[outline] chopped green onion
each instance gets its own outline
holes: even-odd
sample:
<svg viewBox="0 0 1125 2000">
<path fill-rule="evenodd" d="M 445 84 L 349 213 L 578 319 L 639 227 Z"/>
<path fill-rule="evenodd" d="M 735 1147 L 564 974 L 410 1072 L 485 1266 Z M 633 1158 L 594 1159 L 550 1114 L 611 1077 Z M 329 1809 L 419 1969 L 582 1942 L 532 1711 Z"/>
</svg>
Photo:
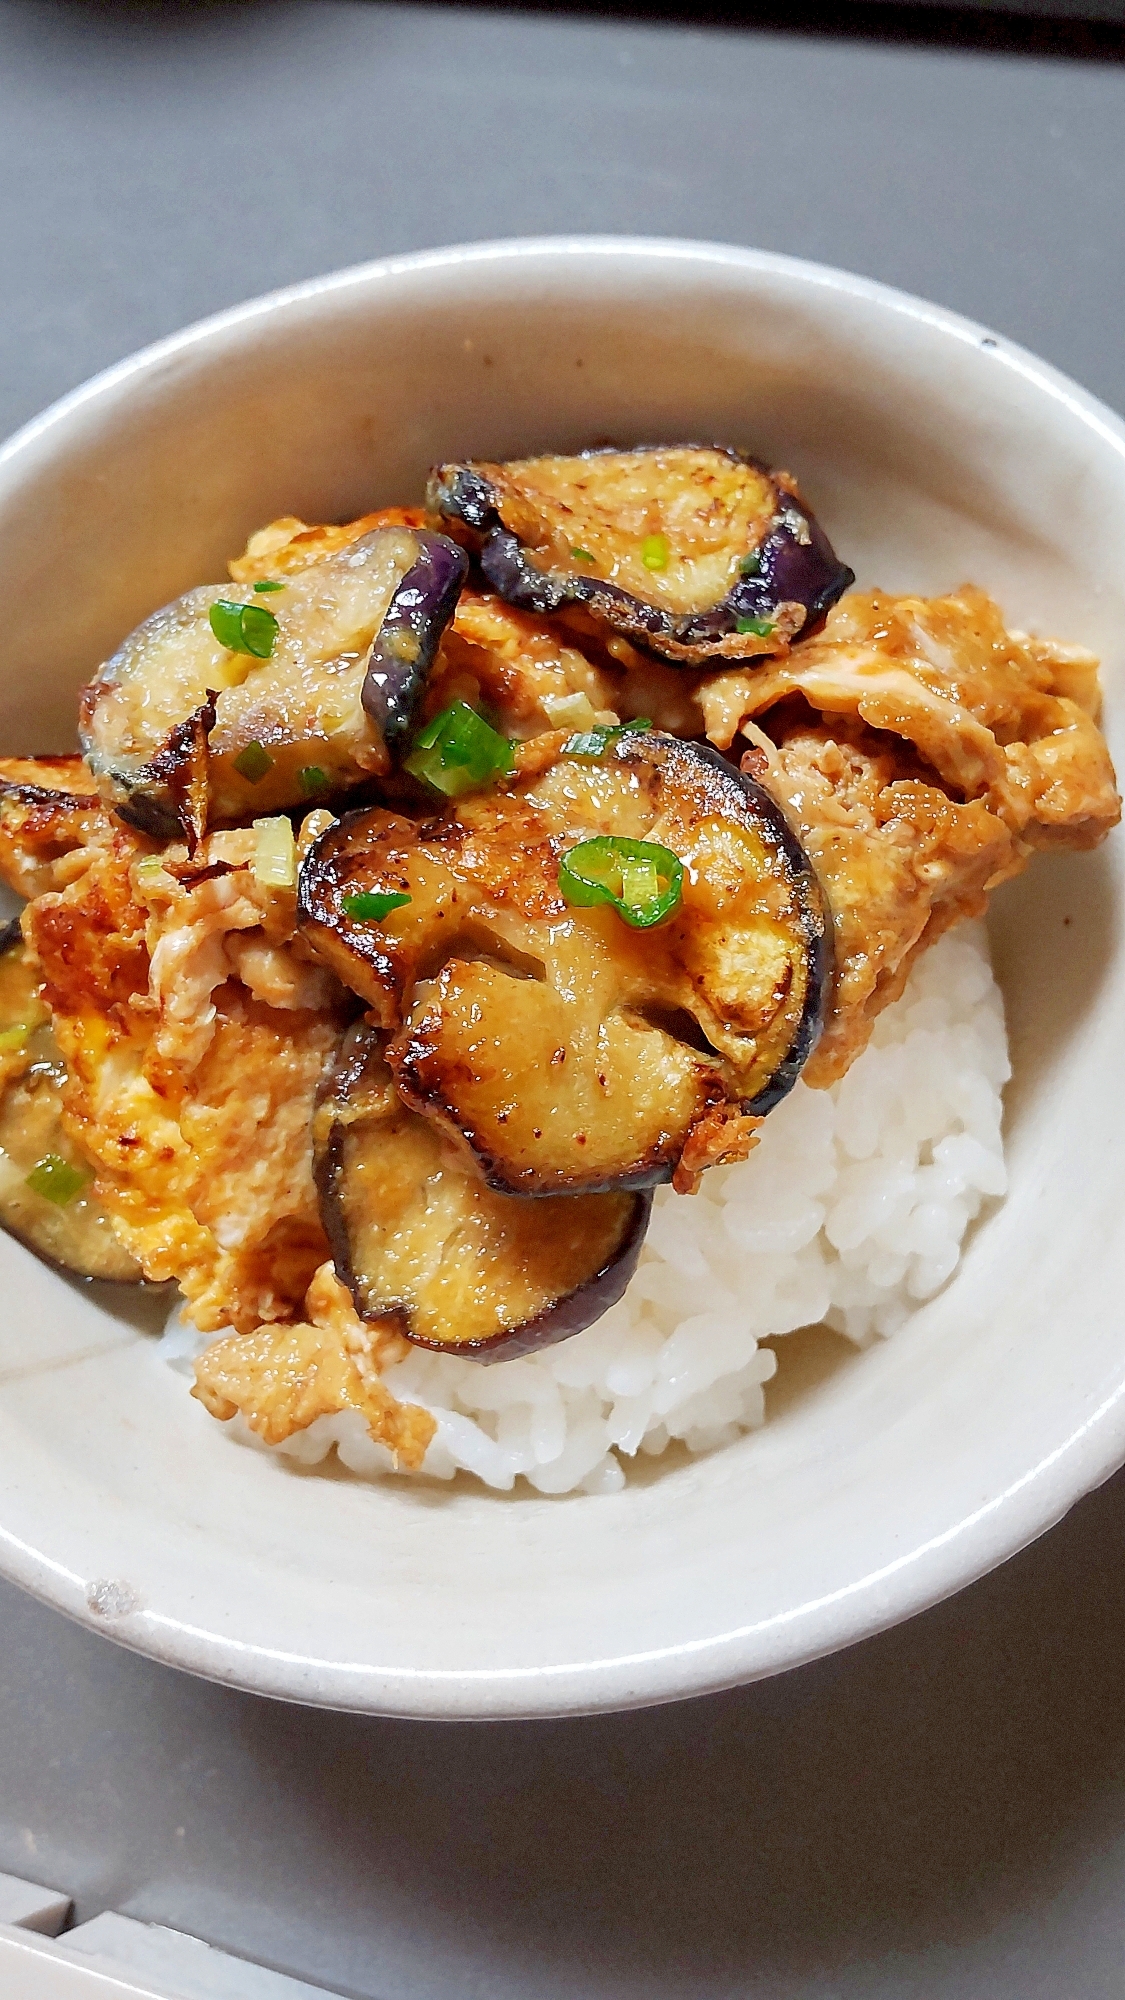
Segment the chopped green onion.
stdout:
<svg viewBox="0 0 1125 2000">
<path fill-rule="evenodd" d="M 254 593 L 263 594 L 280 591 L 286 587 L 283 582 L 269 579 L 255 582 L 253 586 Z"/>
<path fill-rule="evenodd" d="M 574 558 L 580 561 L 593 564 L 595 560 L 594 556 L 586 548 L 576 545 L 572 545 L 571 549 L 571 553 Z"/>
<path fill-rule="evenodd" d="M 775 628 L 771 621 L 759 618 L 749 617 L 739 617 L 736 621 L 736 629 L 739 634 L 751 634 L 761 637 L 767 637 L 771 635 Z"/>
<path fill-rule="evenodd" d="M 277 618 L 263 606 L 220 599 L 211 605 L 208 616 L 211 630 L 220 643 L 229 650 L 262 659 L 271 658 L 279 627 Z"/>
<path fill-rule="evenodd" d="M 761 565 L 760 557 L 757 551 L 750 551 L 740 559 L 738 566 L 740 574 L 745 577 L 760 575 Z"/>
<path fill-rule="evenodd" d="M 255 843 L 252 870 L 256 882 L 265 889 L 290 889 L 296 886 L 297 868 L 296 842 L 292 826 L 288 818 L 277 816 L 254 821 Z"/>
<path fill-rule="evenodd" d="M 0 1052 L 8 1052 L 17 1050 L 25 1046 L 31 1031 L 29 1024 L 21 1023 L 0 1030 Z"/>
<path fill-rule="evenodd" d="M 404 761 L 405 769 L 447 796 L 456 797 L 488 785 L 495 777 L 507 774 L 515 768 L 511 742 L 496 731 L 467 703 L 458 700 L 431 721 L 416 737 L 414 750 Z"/>
<path fill-rule="evenodd" d="M 641 557 L 643 565 L 650 571 L 660 571 L 667 568 L 669 560 L 669 543 L 663 534 L 657 533 L 644 537 L 641 546 Z"/>
<path fill-rule="evenodd" d="M 643 909 L 655 902 L 660 894 L 659 881 L 656 867 L 652 861 L 634 862 L 623 863 L 621 897 L 623 902 L 631 908 Z"/>
<path fill-rule="evenodd" d="M 259 741 L 253 740 L 234 760 L 234 769 L 251 784 L 258 784 L 273 766 L 273 760 Z"/>
<path fill-rule="evenodd" d="M 548 720 L 554 728 L 564 729 L 568 727 L 573 731 L 588 729 L 597 725 L 597 716 L 587 693 L 574 691 L 563 694 L 547 693 L 541 697 L 541 705 Z"/>
<path fill-rule="evenodd" d="M 612 743 L 623 734 L 646 731 L 652 727 L 651 719 L 639 717 L 618 725 L 600 725 L 593 730 L 574 735 L 563 745 L 561 754 L 572 758 L 596 760 L 604 756 Z"/>
<path fill-rule="evenodd" d="M 409 894 L 398 892 L 370 892 L 355 893 L 342 898 L 343 911 L 350 917 L 360 921 L 381 921 L 390 911 L 410 903 L 412 899 Z"/>
<path fill-rule="evenodd" d="M 676 855 L 662 845 L 623 837 L 599 836 L 578 844 L 564 855 L 559 866 L 559 886 L 567 903 L 581 908 L 609 903 L 626 923 L 635 928 L 649 928 L 668 916 L 678 906 L 682 891 L 683 867 Z"/>
<path fill-rule="evenodd" d="M 314 796 L 330 789 L 330 778 L 323 768 L 315 766 L 301 768 L 298 775 L 301 787 L 306 796 Z"/>
<path fill-rule="evenodd" d="M 49 1154 L 40 1160 L 26 1178 L 26 1185 L 36 1194 L 60 1207 L 66 1206 L 76 1198 L 91 1177 L 89 1173 L 73 1166 L 58 1155 Z"/>
<path fill-rule="evenodd" d="M 275 615 L 266 608 L 258 605 L 250 604 L 243 608 L 241 627 L 245 650 L 257 658 L 264 659 L 271 657 L 279 630 L 279 622 Z"/>
</svg>

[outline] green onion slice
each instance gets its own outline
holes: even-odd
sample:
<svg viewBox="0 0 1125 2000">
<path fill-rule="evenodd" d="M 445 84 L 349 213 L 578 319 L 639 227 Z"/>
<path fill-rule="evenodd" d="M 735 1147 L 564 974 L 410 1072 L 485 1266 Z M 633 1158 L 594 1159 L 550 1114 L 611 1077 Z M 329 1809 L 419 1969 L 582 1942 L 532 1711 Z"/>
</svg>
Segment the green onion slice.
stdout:
<svg viewBox="0 0 1125 2000">
<path fill-rule="evenodd" d="M 626 923 L 635 928 L 650 928 L 672 913 L 681 900 L 683 869 L 678 857 L 663 845 L 616 836 L 599 836 L 578 844 L 564 855 L 559 865 L 559 886 L 567 903 L 581 908 L 609 903 Z"/>
<path fill-rule="evenodd" d="M 255 845 L 252 870 L 256 882 L 264 889 L 290 889 L 296 886 L 297 858 L 295 835 L 287 817 L 277 816 L 254 821 Z"/>
<path fill-rule="evenodd" d="M 761 637 L 769 637 L 775 629 L 771 621 L 753 617 L 739 617 L 736 621 L 736 629 L 739 634 L 751 634 Z"/>
<path fill-rule="evenodd" d="M 393 910 L 408 904 L 413 900 L 409 894 L 401 892 L 381 892 L 369 891 L 347 895 L 342 898 L 342 908 L 349 917 L 359 921 L 380 921 Z"/>
<path fill-rule="evenodd" d="M 208 616 L 211 629 L 218 642 L 231 651 L 247 654 L 260 659 L 271 658 L 279 628 L 277 617 L 263 606 L 220 599 L 211 605 Z"/>
<path fill-rule="evenodd" d="M 286 588 L 284 582 L 269 579 L 255 582 L 253 587 L 254 593 L 263 594 L 276 592 Z"/>
<path fill-rule="evenodd" d="M 745 577 L 757 576 L 761 570 L 761 559 L 757 551 L 750 551 L 740 559 L 738 566 L 740 574 Z"/>
<path fill-rule="evenodd" d="M 597 760 L 604 756 L 612 743 L 623 734 L 646 731 L 653 726 L 649 718 L 639 717 L 618 725 L 600 725 L 591 731 L 579 733 L 573 736 L 563 745 L 561 755 L 571 758 Z"/>
<path fill-rule="evenodd" d="M 325 770 L 317 765 L 301 768 L 298 775 L 300 784 L 305 796 L 314 796 L 330 790 L 330 778 Z"/>
<path fill-rule="evenodd" d="M 19 1023 L 0 1030 L 0 1051 L 5 1053 L 17 1050 L 23 1047 L 29 1038 L 31 1031 L 30 1025 L 25 1023 Z"/>
<path fill-rule="evenodd" d="M 415 747 L 404 761 L 405 770 L 447 796 L 456 797 L 487 786 L 494 778 L 511 773 L 515 761 L 511 742 L 496 731 L 467 703 L 458 700 L 432 720 L 415 738 Z"/>
<path fill-rule="evenodd" d="M 78 1196 L 91 1177 L 89 1173 L 73 1166 L 58 1155 L 49 1154 L 40 1160 L 26 1178 L 26 1184 L 33 1192 L 60 1207 L 66 1206 Z"/>
<path fill-rule="evenodd" d="M 273 766 L 273 760 L 259 741 L 254 740 L 234 759 L 234 769 L 251 784 L 258 784 Z"/>
<path fill-rule="evenodd" d="M 591 552 L 579 545 L 572 545 L 571 549 L 571 553 L 574 558 L 580 561 L 593 564 L 595 559 Z"/>
<path fill-rule="evenodd" d="M 651 571 L 661 571 L 667 568 L 669 560 L 669 543 L 663 534 L 657 533 L 646 536 L 641 543 L 641 559 L 644 566 Z"/>
</svg>

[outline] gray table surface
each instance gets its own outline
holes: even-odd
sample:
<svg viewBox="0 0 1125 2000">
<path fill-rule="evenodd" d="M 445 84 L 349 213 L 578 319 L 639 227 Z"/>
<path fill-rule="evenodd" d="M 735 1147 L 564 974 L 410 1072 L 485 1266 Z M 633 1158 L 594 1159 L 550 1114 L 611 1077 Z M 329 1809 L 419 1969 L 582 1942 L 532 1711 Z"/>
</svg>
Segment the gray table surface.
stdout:
<svg viewBox="0 0 1125 2000">
<path fill-rule="evenodd" d="M 768 1685 L 661 1711 L 569 1723 L 438 1727 L 313 1714 L 208 1686 L 132 1657 L 0 1586 L 0 1869 L 74 1888 L 82 1917 L 107 1906 L 166 1923 L 369 2000 L 749 1997 L 1086 2000 L 1125 1993 L 1125 1477 L 1116 1478 L 1005 1570 L 903 1628 Z M 383 252 L 486 236 L 587 228 L 726 238 L 837 262 L 959 307 L 1045 355 L 1125 409 L 1125 68 L 1120 63 L 753 32 L 323 0 L 166 9 L 0 0 L 0 430 L 7 430 L 98 367 L 199 315 L 270 287 Z"/>
</svg>

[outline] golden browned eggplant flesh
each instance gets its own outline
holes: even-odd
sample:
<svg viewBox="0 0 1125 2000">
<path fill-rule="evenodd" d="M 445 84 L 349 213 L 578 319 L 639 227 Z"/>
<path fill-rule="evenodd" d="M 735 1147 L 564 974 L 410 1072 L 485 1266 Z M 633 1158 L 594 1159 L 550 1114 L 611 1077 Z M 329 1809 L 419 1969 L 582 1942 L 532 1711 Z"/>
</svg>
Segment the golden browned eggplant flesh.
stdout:
<svg viewBox="0 0 1125 2000">
<path fill-rule="evenodd" d="M 743 1158 L 797 1079 L 825 1087 L 844 1075 L 925 948 L 1045 847 L 1092 848 L 1120 818 L 1120 800 L 1100 724 L 1097 661 L 1077 648 L 1009 632 L 991 600 L 967 586 L 934 600 L 858 592 L 792 475 L 726 445 L 670 442 L 507 461 L 457 461 L 434 467 L 423 504 L 388 508 L 343 525 L 274 521 L 215 579 L 148 617 L 96 674 L 81 698 L 81 756 L 0 758 L 0 873 L 29 903 L 0 961 L 0 1221 L 47 1257 L 84 1274 L 177 1281 L 197 1329 L 222 1336 L 198 1362 L 196 1395 L 276 1444 L 325 1416 L 352 1413 L 401 1466 L 424 1464 L 436 1422 L 391 1386 L 411 1350 L 506 1362 L 579 1334 L 618 1303 L 637 1270 L 657 1185 L 691 1195 L 709 1168 Z"/>
</svg>

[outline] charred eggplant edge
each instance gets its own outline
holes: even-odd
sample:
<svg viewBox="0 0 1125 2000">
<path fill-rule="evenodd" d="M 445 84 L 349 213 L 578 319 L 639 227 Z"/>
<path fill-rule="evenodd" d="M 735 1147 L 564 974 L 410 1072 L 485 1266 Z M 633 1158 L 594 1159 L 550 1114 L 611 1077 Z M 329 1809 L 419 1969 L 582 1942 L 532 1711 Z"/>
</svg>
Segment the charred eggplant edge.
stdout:
<svg viewBox="0 0 1125 2000">
<path fill-rule="evenodd" d="M 793 882 L 809 963 L 809 971 L 805 1005 L 788 1053 L 762 1091 L 741 1106 L 746 1115 L 764 1116 L 788 1095 L 813 1052 L 823 1030 L 831 1002 L 835 965 L 833 917 L 827 899 L 812 862 L 779 804 L 764 786 L 729 762 L 711 745 L 694 745 L 700 755 L 722 767 L 773 824 Z"/>
<path fill-rule="evenodd" d="M 299 866 L 297 884 L 297 929 L 307 936 L 311 930 L 316 955 L 360 998 L 367 998 L 364 987 L 354 983 L 363 968 L 374 971 L 378 980 L 391 979 L 397 987 L 394 956 L 378 946 L 379 931 L 374 928 L 360 934 L 369 948 L 366 956 L 355 949 L 349 937 L 342 935 L 332 920 L 334 910 L 321 908 L 326 873 L 338 851 L 347 852 L 354 824 L 374 808 L 368 803 L 345 812 L 314 841 Z M 425 821 L 413 824 L 421 834 L 435 821 L 433 816 Z"/>
<path fill-rule="evenodd" d="M 0 799 L 6 798 L 29 807 L 50 807 L 56 810 L 96 810 L 105 806 L 106 802 L 98 792 L 79 793 L 68 791 L 64 786 L 54 787 L 37 783 L 31 780 L 11 779 L 0 773 Z M 55 763 L 72 762 L 85 767 L 85 759 L 78 753 L 65 757 L 61 755 L 50 760 Z M 0 956 L 7 947 L 2 941 L 7 928 L 0 932 Z"/>
<path fill-rule="evenodd" d="M 822 1032 L 830 1000 L 834 967 L 834 935 L 830 907 L 811 861 L 780 806 L 769 791 L 709 744 L 654 731 L 624 735 L 615 742 L 612 755 L 621 763 L 641 762 L 646 744 L 655 740 L 663 747 L 674 745 L 673 757 L 687 751 L 714 771 L 721 783 L 736 787 L 775 834 L 797 902 L 800 926 L 808 958 L 808 980 L 804 1007 L 789 1049 L 765 1087 L 753 1098 L 740 1103 L 743 1114 L 763 1117 L 786 1097 L 797 1081 Z"/>
</svg>

